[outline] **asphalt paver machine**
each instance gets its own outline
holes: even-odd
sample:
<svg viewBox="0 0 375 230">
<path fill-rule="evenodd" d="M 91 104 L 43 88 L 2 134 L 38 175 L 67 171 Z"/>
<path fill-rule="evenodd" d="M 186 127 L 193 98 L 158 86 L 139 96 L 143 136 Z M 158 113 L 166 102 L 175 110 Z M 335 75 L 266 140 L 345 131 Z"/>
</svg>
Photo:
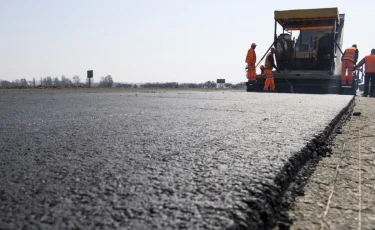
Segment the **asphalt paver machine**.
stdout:
<svg viewBox="0 0 375 230">
<path fill-rule="evenodd" d="M 257 65 L 257 68 L 272 47 L 276 49 L 275 59 L 280 72 L 273 71 L 275 82 L 277 92 L 294 93 L 310 93 L 341 94 L 355 94 L 358 88 L 359 75 L 360 71 L 354 71 L 354 78 L 352 86 L 341 86 L 341 61 L 345 14 L 339 14 L 338 8 L 321 8 L 319 9 L 307 9 L 280 11 L 274 11 L 274 17 L 275 21 L 274 28 L 274 38 L 272 44 Z M 265 80 L 264 76 L 260 74 L 256 76 L 256 82 L 247 85 L 247 91 L 263 91 L 263 88 Z M 282 33 L 278 31 L 278 24 L 282 29 Z"/>
</svg>

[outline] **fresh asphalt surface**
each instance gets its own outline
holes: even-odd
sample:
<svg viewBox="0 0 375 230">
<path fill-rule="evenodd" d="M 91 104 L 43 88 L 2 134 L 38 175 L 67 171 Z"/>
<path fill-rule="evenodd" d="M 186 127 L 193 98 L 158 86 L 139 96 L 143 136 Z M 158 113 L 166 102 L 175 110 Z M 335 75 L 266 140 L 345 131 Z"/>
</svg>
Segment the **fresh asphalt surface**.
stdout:
<svg viewBox="0 0 375 230">
<path fill-rule="evenodd" d="M 330 122 L 351 100 L 353 96 L 323 95 L 263 94 L 240 92 L 218 92 L 176 91 L 172 92 L 82 93 L 11 93 L 0 93 L 0 229 L 49 229 L 53 228 L 64 229 L 113 229 L 222 229 L 257 226 L 262 222 L 262 215 L 256 206 L 247 205 L 255 200 L 263 204 L 265 192 L 273 188 L 275 176 L 291 156 L 303 148 L 312 137 L 323 130 Z"/>
</svg>

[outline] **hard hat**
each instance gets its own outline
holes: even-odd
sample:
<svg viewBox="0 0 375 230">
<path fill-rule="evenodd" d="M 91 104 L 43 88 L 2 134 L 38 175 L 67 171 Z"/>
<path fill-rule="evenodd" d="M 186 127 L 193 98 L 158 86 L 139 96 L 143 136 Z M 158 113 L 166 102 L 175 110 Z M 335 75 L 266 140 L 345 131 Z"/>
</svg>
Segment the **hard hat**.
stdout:
<svg viewBox="0 0 375 230">
<path fill-rule="evenodd" d="M 257 46 L 256 43 L 252 43 L 251 46 Z"/>
</svg>

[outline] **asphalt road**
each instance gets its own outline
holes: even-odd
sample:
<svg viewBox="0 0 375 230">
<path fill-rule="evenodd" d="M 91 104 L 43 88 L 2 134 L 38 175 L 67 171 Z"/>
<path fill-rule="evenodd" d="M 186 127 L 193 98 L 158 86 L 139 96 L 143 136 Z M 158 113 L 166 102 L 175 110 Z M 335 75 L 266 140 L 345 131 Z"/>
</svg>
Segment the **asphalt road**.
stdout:
<svg viewBox="0 0 375 230">
<path fill-rule="evenodd" d="M 271 197 L 278 190 L 275 179 L 293 154 L 298 153 L 316 134 L 320 133 L 351 100 L 352 96 L 323 95 L 260 94 L 241 92 L 208 92 L 177 91 L 173 92 L 85 93 L 0 93 L 0 229 L 52 229 L 219 229 L 266 228 L 272 206 Z"/>
</svg>

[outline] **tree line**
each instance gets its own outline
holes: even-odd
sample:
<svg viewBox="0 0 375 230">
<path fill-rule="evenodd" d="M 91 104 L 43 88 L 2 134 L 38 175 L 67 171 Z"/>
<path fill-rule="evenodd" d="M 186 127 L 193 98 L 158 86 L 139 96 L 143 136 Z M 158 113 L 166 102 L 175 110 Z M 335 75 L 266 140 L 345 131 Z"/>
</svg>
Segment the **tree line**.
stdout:
<svg viewBox="0 0 375 230">
<path fill-rule="evenodd" d="M 46 77 L 42 77 L 37 81 L 34 77 L 32 81 L 27 81 L 25 78 L 13 80 L 15 81 L 0 80 L 0 87 L 8 88 L 12 88 L 37 87 L 60 87 L 64 88 L 75 87 L 89 87 L 89 79 L 86 77 L 85 82 L 81 82 L 80 76 L 74 75 L 71 79 L 62 74 L 61 78 L 48 76 Z M 96 86 L 103 87 L 112 87 L 114 82 L 110 74 L 106 76 L 101 78 L 100 82 L 96 84 Z M 91 85 L 93 85 L 93 79 L 91 79 Z"/>
<path fill-rule="evenodd" d="M 236 84 L 228 83 L 218 85 L 218 84 L 213 81 L 207 81 L 203 83 L 189 83 L 167 82 L 144 83 L 140 84 L 118 83 L 114 82 L 111 75 L 107 75 L 106 77 L 101 77 L 99 83 L 90 82 L 92 87 L 105 87 L 128 88 L 198 88 L 216 88 L 220 87 L 227 88 L 244 88 L 245 83 L 240 83 Z M 28 81 L 23 78 L 12 81 L 0 80 L 0 87 L 5 88 L 14 88 L 37 87 L 56 87 L 60 88 L 79 87 L 89 87 L 88 78 L 85 79 L 85 82 L 81 82 L 81 78 L 77 75 L 74 75 L 71 79 L 63 75 L 60 77 L 53 77 L 49 76 L 40 78 L 38 82 L 34 77 L 32 81 Z"/>
</svg>

